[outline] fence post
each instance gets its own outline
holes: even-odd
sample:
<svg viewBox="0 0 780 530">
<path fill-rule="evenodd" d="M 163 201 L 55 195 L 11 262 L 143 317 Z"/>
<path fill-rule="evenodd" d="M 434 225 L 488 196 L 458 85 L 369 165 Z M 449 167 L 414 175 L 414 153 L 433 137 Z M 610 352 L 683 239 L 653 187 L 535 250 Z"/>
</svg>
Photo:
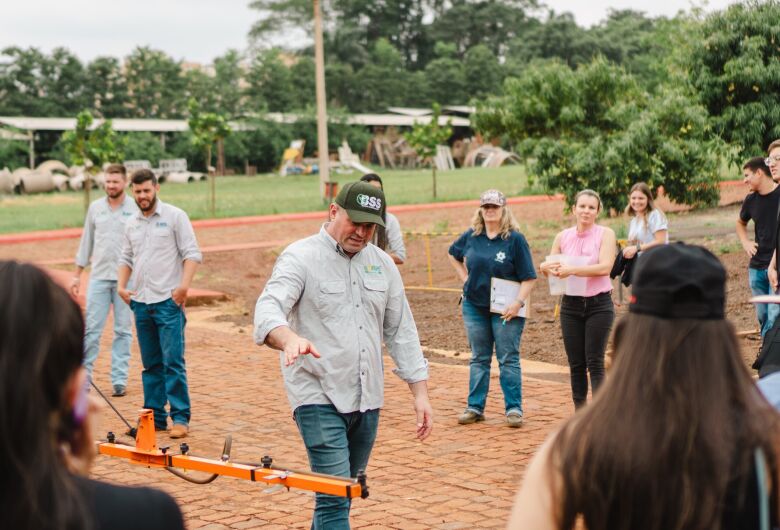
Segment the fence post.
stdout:
<svg viewBox="0 0 780 530">
<path fill-rule="evenodd" d="M 427 234 L 425 234 L 424 237 L 427 262 L 428 286 L 433 288 L 432 267 L 432 261 L 430 245 L 430 236 Z"/>
</svg>

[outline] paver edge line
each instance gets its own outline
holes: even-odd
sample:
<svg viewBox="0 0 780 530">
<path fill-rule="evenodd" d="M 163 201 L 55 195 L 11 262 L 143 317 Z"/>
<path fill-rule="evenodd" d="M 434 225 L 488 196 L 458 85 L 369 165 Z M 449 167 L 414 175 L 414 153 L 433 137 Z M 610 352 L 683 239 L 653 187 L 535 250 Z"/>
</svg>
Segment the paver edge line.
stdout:
<svg viewBox="0 0 780 530">
<path fill-rule="evenodd" d="M 324 211 L 319 211 L 291 213 L 198 220 L 192 221 L 193 227 L 198 228 L 210 228 L 246 225 L 285 221 L 296 221 L 320 218 L 324 218 Z M 0 235 L 0 245 L 29 243 L 34 242 L 77 238 L 81 236 L 82 228 L 68 228 L 57 230 L 35 231 Z M 478 200 L 463 200 L 456 201 L 399 205 L 388 207 L 389 212 L 406 212 L 454 208 L 463 206 L 478 205 Z M 559 194 L 553 195 L 530 195 L 511 197 L 507 199 L 508 204 L 522 204 L 560 200 L 565 196 Z M 721 187 L 727 187 L 742 184 L 741 180 L 719 182 Z"/>
</svg>

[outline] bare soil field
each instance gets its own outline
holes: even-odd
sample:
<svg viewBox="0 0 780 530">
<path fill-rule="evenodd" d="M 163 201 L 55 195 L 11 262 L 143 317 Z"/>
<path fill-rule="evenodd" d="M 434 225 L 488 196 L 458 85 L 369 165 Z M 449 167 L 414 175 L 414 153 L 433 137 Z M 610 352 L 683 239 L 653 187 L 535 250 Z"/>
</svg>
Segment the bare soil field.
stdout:
<svg viewBox="0 0 780 530">
<path fill-rule="evenodd" d="M 220 314 L 215 319 L 236 323 L 237 328 L 251 323 L 255 301 L 271 273 L 276 258 L 287 243 L 314 233 L 322 223 L 318 219 L 197 230 L 198 240 L 206 252 L 204 263 L 199 269 L 194 283 L 198 287 L 226 292 L 232 300 L 219 306 Z M 692 211 L 661 201 L 662 208 L 670 213 L 670 235 L 673 240 L 704 245 L 719 256 L 728 270 L 727 315 L 738 331 L 756 330 L 754 307 L 747 302 L 750 294 L 747 284 L 747 259 L 734 233 L 734 224 L 745 189 L 739 185 L 724 188 L 720 208 Z M 460 286 L 447 260 L 447 249 L 457 235 L 468 227 L 474 207 L 457 207 L 397 213 L 402 226 L 407 231 L 445 233 L 427 238 L 419 235 L 407 236 L 408 261 L 400 267 L 406 286 L 456 288 Z M 462 322 L 457 292 L 424 291 L 409 289 L 408 295 L 423 345 L 429 354 L 446 362 L 468 363 L 469 348 Z M 551 297 L 542 277 L 532 295 L 532 311 L 522 338 L 521 354 L 524 358 L 566 365 L 558 321 L 553 318 L 558 297 Z M 557 232 L 572 223 L 560 200 L 511 206 L 531 247 L 535 264 L 543 261 Z M 67 259 L 75 255 L 78 239 L 41 243 L 0 246 L 0 258 L 13 258 L 37 261 Z M 273 242 L 271 247 L 244 250 L 207 252 L 213 245 Z M 752 362 L 759 344 L 757 335 L 749 335 L 741 339 L 745 361 Z M 626 310 L 627 291 L 620 293 L 615 282 L 614 298 L 620 315 Z M 603 220 L 620 234 L 627 222 L 621 218 Z M 430 254 L 430 278 L 428 264 L 428 245 Z M 436 350 L 448 352 L 444 357 Z"/>
</svg>

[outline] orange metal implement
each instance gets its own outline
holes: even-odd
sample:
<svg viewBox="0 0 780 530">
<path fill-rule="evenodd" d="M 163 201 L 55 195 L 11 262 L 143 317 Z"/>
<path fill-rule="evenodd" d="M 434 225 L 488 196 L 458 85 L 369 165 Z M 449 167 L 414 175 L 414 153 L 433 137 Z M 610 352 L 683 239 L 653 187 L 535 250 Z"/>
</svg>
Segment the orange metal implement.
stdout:
<svg viewBox="0 0 780 530">
<path fill-rule="evenodd" d="M 140 415 L 135 447 L 123 444 L 114 443 L 113 436 L 109 436 L 109 442 L 96 441 L 99 454 L 128 459 L 131 463 L 149 467 L 176 468 L 232 477 L 245 480 L 258 481 L 290 488 L 302 489 L 337 496 L 352 498 L 360 497 L 365 498 L 369 495 L 364 476 L 357 478 L 350 478 L 272 467 L 270 458 L 264 457 L 261 465 L 255 465 L 231 462 L 223 457 L 223 461 L 187 455 L 183 448 L 182 454 L 172 454 L 165 448 L 158 448 L 156 443 L 152 410 L 143 409 Z"/>
</svg>

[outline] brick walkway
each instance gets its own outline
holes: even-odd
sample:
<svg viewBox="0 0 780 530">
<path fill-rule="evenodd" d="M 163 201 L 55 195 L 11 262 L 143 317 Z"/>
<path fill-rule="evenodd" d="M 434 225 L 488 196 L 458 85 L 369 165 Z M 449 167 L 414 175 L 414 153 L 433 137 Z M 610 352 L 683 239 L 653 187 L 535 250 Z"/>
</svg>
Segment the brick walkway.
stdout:
<svg viewBox="0 0 780 530">
<path fill-rule="evenodd" d="M 470 426 L 457 426 L 456 416 L 464 409 L 468 378 L 467 366 L 431 363 L 430 395 L 435 413 L 434 435 L 422 444 L 413 437 L 415 419 L 408 387 L 391 373 L 392 361 L 387 357 L 386 396 L 378 437 L 367 472 L 370 499 L 353 501 L 352 528 L 447 529 L 474 528 L 502 528 L 505 524 L 522 472 L 537 447 L 560 421 L 571 413 L 568 385 L 560 367 L 538 363 L 524 364 L 524 405 L 527 423 L 520 429 L 509 429 L 503 424 L 502 401 L 496 372 L 492 379 L 486 422 Z M 265 453 L 273 457 L 276 465 L 308 470 L 305 451 L 294 424 L 283 389 L 277 352 L 253 345 L 250 329 L 214 320 L 215 309 L 190 309 L 187 333 L 187 360 L 193 411 L 192 432 L 187 440 L 193 454 L 217 458 L 226 434 L 233 434 L 233 459 L 258 462 Z M 193 485 L 161 470 L 151 470 L 99 455 L 93 469 L 95 477 L 122 484 L 151 485 L 166 490 L 178 499 L 190 529 L 309 528 L 314 494 L 296 490 L 267 491 L 263 484 L 222 477 L 208 485 Z M 142 404 L 139 353 L 134 342 L 128 395 L 113 402 L 130 420 Z M 101 389 L 110 390 L 108 374 L 110 343 L 106 334 L 94 377 Z M 101 437 L 108 430 L 123 432 L 122 424 L 106 406 L 98 428 Z M 165 435 L 158 435 L 158 445 L 177 445 Z"/>
</svg>

